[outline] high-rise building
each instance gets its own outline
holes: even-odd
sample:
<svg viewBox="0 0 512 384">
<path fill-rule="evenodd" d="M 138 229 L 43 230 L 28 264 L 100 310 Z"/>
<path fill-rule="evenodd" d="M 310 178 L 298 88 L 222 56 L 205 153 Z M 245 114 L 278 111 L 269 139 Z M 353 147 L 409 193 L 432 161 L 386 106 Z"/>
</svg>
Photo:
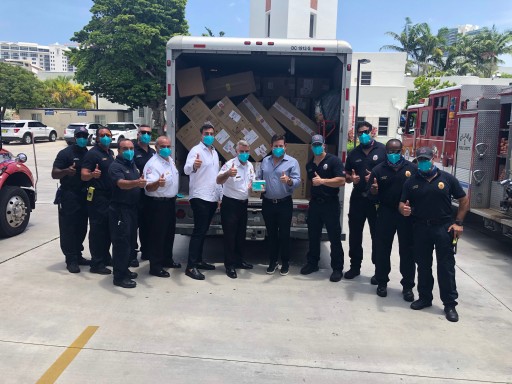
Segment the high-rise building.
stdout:
<svg viewBox="0 0 512 384">
<path fill-rule="evenodd" d="M 63 45 L 56 43 L 48 46 L 40 45 L 36 43 L 16 42 L 12 42 L 0 41 L 0 59 L 5 59 L 20 60 L 31 63 L 33 65 L 41 68 L 45 71 L 52 72 L 75 72 L 76 70 L 73 66 L 69 65 L 67 56 L 64 53 L 70 49 L 67 45 Z"/>
<path fill-rule="evenodd" d="M 482 29 L 477 25 L 466 24 L 464 25 L 459 25 L 459 26 L 455 28 L 451 28 L 448 30 L 447 41 L 447 45 L 450 46 L 456 44 L 458 37 L 459 34 L 466 35 L 475 35 L 479 33 L 481 33 Z"/>
<path fill-rule="evenodd" d="M 338 0 L 251 0 L 250 9 L 250 37 L 257 37 L 288 38 L 305 38 L 328 39 L 336 39 L 336 33 Z"/>
</svg>

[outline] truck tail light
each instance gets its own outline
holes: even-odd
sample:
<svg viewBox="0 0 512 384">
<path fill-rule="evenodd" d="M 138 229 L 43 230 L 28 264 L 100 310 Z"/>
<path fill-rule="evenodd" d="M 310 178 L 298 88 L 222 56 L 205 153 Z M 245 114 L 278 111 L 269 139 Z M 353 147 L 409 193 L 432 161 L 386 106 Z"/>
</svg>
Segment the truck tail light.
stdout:
<svg viewBox="0 0 512 384">
<path fill-rule="evenodd" d="M 273 46 L 274 44 L 274 42 L 269 42 L 267 43 L 269 46 Z"/>
<path fill-rule="evenodd" d="M 349 88 L 346 88 L 345 96 L 345 100 L 348 101 L 350 96 L 350 92 Z"/>
<path fill-rule="evenodd" d="M 251 45 L 251 42 L 249 41 L 244 41 L 244 45 Z"/>
<path fill-rule="evenodd" d="M 17 133 L 21 130 L 19 128 L 14 128 L 14 133 Z"/>
<path fill-rule="evenodd" d="M 171 96 L 172 90 L 171 84 L 168 84 L 167 87 L 167 92 L 168 96 Z"/>
<path fill-rule="evenodd" d="M 261 41 L 257 41 L 256 44 L 257 45 L 262 45 L 262 42 Z"/>
<path fill-rule="evenodd" d="M 347 64 L 347 71 L 351 71 L 351 64 Z"/>
<path fill-rule="evenodd" d="M 313 51 L 325 51 L 325 47 L 313 47 Z"/>
<path fill-rule="evenodd" d="M 194 44 L 193 47 L 196 48 L 206 48 L 206 45 L 204 44 Z"/>
</svg>

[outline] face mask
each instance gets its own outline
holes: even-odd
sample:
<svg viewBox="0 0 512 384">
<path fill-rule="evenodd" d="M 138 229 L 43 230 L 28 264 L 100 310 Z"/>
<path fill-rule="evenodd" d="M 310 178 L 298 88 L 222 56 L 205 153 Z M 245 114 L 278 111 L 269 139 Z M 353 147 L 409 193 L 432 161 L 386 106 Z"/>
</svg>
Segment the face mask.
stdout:
<svg viewBox="0 0 512 384">
<path fill-rule="evenodd" d="M 397 153 L 390 153 L 392 154 L 387 154 L 387 158 L 388 160 L 391 164 L 395 164 L 399 162 L 401 158 L 401 154 Z"/>
<path fill-rule="evenodd" d="M 359 136 L 359 140 L 362 145 L 366 145 L 370 143 L 371 139 L 371 137 L 368 133 L 364 133 Z"/>
<path fill-rule="evenodd" d="M 100 144 L 101 144 L 106 147 L 109 147 L 111 143 L 112 140 L 111 137 L 107 136 L 102 136 L 104 137 L 100 137 Z"/>
<path fill-rule="evenodd" d="M 125 150 L 122 155 L 125 160 L 132 161 L 134 157 L 134 150 Z"/>
<path fill-rule="evenodd" d="M 161 148 L 159 151 L 159 155 L 164 158 L 166 158 L 170 156 L 172 151 L 171 150 L 170 148 Z"/>
<path fill-rule="evenodd" d="M 320 156 L 323 152 L 323 146 L 321 145 L 319 146 L 312 146 L 312 151 L 315 156 Z"/>
<path fill-rule="evenodd" d="M 207 146 L 211 146 L 213 144 L 214 140 L 214 136 L 204 136 L 203 139 L 203 143 Z"/>
<path fill-rule="evenodd" d="M 238 159 L 243 163 L 247 162 L 249 158 L 249 153 L 241 153 L 239 154 L 238 155 Z"/>
<path fill-rule="evenodd" d="M 285 152 L 284 148 L 278 147 L 272 149 L 272 152 L 275 157 L 279 158 L 283 156 Z"/>
<path fill-rule="evenodd" d="M 145 133 L 140 135 L 140 139 L 141 143 L 145 144 L 149 144 L 151 139 L 151 135 Z"/>
<path fill-rule="evenodd" d="M 418 163 L 418 167 L 419 171 L 423 172 L 427 172 L 430 171 L 432 165 L 431 161 L 427 160 L 419 160 Z"/>
<path fill-rule="evenodd" d="M 87 138 L 79 137 L 77 138 L 76 139 L 76 144 L 81 148 L 82 148 L 86 147 L 88 140 Z"/>
</svg>

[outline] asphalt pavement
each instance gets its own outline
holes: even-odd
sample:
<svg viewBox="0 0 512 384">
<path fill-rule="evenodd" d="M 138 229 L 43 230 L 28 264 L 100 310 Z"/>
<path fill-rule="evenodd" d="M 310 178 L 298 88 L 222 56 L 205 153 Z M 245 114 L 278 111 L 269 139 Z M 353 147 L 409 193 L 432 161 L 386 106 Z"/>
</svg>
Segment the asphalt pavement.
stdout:
<svg viewBox="0 0 512 384">
<path fill-rule="evenodd" d="M 27 230 L 16 238 L 0 239 L 0 370 L 2 383 L 139 383 L 472 383 L 512 383 L 512 254 L 511 245 L 466 227 L 458 246 L 456 275 L 459 294 L 459 323 L 450 323 L 445 318 L 436 283 L 433 307 L 414 312 L 402 298 L 396 244 L 393 250 L 391 279 L 386 299 L 378 297 L 369 281 L 374 272 L 370 257 L 371 241 L 366 227 L 364 241 L 365 256 L 361 277 L 336 283 L 329 282 L 330 266 L 328 242 L 323 244 L 320 271 L 306 277 L 299 274 L 307 251 L 307 241 L 292 242 L 292 263 L 289 276 L 266 275 L 266 248 L 263 242 L 250 242 L 246 259 L 256 265 L 252 271 L 240 270 L 236 280 L 229 279 L 224 272 L 221 239 L 208 239 L 205 248 L 205 260 L 216 264 L 216 271 L 205 271 L 206 281 L 195 281 L 185 276 L 182 270 L 171 270 L 170 280 L 150 276 L 148 262 L 133 270 L 139 273 L 137 288 L 129 290 L 113 286 L 112 277 L 90 274 L 85 266 L 80 274 L 68 274 L 60 248 L 56 206 L 52 204 L 57 182 L 50 177 L 52 162 L 65 142 L 35 144 L 39 171 L 38 200 Z M 189 237 L 177 236 L 174 251 L 176 262 L 186 263 Z M 33 170 L 34 157 L 30 146 L 12 144 L 5 147 L 14 153 L 25 152 Z M 345 264 L 348 265 L 348 245 L 345 241 Z M 86 239 L 84 256 L 90 258 Z M 348 231 L 345 208 L 344 231 Z M 351 190 L 347 186 L 345 202 Z"/>
</svg>

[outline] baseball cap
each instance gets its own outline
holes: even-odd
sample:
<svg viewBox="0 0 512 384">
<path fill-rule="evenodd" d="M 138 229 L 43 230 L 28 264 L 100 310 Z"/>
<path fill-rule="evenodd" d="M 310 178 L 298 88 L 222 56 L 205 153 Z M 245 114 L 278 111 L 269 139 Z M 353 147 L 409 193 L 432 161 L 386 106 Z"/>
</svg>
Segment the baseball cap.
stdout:
<svg viewBox="0 0 512 384">
<path fill-rule="evenodd" d="M 419 158 L 424 158 L 429 160 L 433 158 L 433 152 L 431 148 L 427 147 L 419 147 L 416 152 L 416 156 L 419 160 Z"/>
<path fill-rule="evenodd" d="M 322 135 L 314 135 L 312 138 L 311 144 L 324 144 L 324 139 Z"/>
<path fill-rule="evenodd" d="M 74 136 L 78 136 L 80 134 L 85 134 L 87 137 L 89 134 L 89 133 L 87 129 L 85 127 L 81 126 L 81 127 L 76 128 L 74 132 Z"/>
</svg>

